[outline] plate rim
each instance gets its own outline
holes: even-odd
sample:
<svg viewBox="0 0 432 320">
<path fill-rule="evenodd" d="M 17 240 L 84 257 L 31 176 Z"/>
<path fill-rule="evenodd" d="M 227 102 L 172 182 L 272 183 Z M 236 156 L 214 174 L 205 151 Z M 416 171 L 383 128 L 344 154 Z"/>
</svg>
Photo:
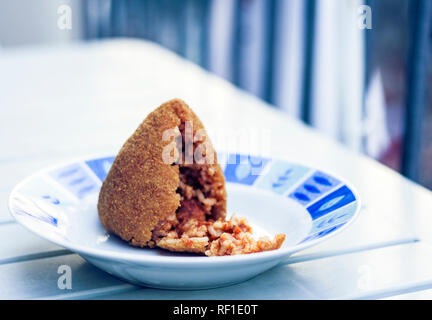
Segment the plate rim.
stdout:
<svg viewBox="0 0 432 320">
<path fill-rule="evenodd" d="M 115 157 L 116 153 L 95 153 L 77 157 L 48 166 L 38 170 L 28 176 L 15 185 L 10 194 L 8 200 L 8 208 L 10 213 L 17 223 L 37 236 L 69 250 L 84 257 L 87 256 L 104 260 L 145 265 L 168 267 L 181 267 L 196 268 L 204 266 L 208 266 L 224 264 L 236 265 L 261 261 L 278 260 L 282 262 L 295 252 L 301 251 L 327 240 L 344 231 L 356 221 L 362 208 L 362 201 L 359 195 L 357 188 L 350 182 L 329 170 L 292 161 L 279 157 L 273 157 L 265 158 L 272 161 L 276 160 L 288 163 L 300 165 L 312 170 L 321 171 L 337 179 L 344 185 L 348 187 L 355 197 L 357 206 L 353 215 L 344 225 L 330 233 L 318 238 L 302 243 L 269 251 L 247 254 L 228 256 L 214 256 L 210 257 L 204 256 L 191 257 L 157 256 L 142 255 L 135 253 L 122 253 L 74 244 L 73 242 L 60 239 L 55 239 L 46 234 L 41 233 L 28 226 L 12 208 L 14 197 L 21 187 L 33 179 L 46 173 L 78 162 L 82 162 L 109 157 Z M 235 154 L 254 157 L 256 155 L 241 153 L 237 153 L 226 151 L 218 151 L 218 156 L 222 154 L 227 155 Z"/>
</svg>

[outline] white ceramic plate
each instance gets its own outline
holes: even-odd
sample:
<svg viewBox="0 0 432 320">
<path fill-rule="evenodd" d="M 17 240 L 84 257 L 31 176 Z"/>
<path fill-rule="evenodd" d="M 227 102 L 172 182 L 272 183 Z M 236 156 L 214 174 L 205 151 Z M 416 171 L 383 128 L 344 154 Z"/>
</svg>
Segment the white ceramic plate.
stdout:
<svg viewBox="0 0 432 320">
<path fill-rule="evenodd" d="M 228 202 L 228 216 L 232 213 L 246 217 L 252 225 L 257 236 L 284 233 L 287 237 L 283 245 L 279 250 L 236 256 L 210 257 L 173 253 L 164 250 L 132 247 L 117 237 L 106 232 L 99 221 L 97 213 L 97 200 L 100 187 L 113 161 L 113 156 L 83 159 L 43 170 L 30 176 L 15 187 L 9 199 L 9 209 L 18 222 L 39 236 L 77 253 L 91 263 L 111 274 L 136 284 L 158 288 L 177 289 L 199 289 L 223 286 L 244 281 L 283 262 L 293 253 L 316 244 L 345 229 L 358 215 L 360 204 L 357 194 L 346 182 L 327 173 L 289 162 L 234 154 L 219 154 L 227 182 Z"/>
</svg>

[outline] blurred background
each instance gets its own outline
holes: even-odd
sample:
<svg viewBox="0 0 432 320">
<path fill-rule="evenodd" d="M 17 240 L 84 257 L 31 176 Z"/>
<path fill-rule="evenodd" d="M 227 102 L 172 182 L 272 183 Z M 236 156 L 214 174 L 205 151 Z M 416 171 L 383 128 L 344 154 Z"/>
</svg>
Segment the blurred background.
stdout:
<svg viewBox="0 0 432 320">
<path fill-rule="evenodd" d="M 149 40 L 161 45 L 225 79 L 285 112 L 341 142 L 354 151 L 366 154 L 432 190 L 432 122 L 431 69 L 430 65 L 431 41 L 432 1 L 428 0 L 182 0 L 16 0 L 12 1 L 0 0 L 0 51 L 19 48 L 24 49 L 36 46 L 72 44 L 111 38 L 133 38 Z M 59 26 L 53 28 L 53 20 Z"/>
</svg>

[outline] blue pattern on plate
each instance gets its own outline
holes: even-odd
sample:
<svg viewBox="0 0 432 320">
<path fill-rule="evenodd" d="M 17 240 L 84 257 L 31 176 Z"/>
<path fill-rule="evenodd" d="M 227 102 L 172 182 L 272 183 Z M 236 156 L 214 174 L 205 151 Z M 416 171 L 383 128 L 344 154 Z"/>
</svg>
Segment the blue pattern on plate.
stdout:
<svg viewBox="0 0 432 320">
<path fill-rule="evenodd" d="M 312 228 L 310 232 L 312 234 L 314 234 L 330 228 L 336 225 L 349 221 L 354 215 L 357 204 L 356 203 L 352 203 L 348 205 L 330 212 L 314 220 Z"/>
<path fill-rule="evenodd" d="M 21 197 L 15 197 L 14 210 L 17 214 L 30 217 L 35 219 L 38 221 L 43 222 L 55 227 L 58 227 L 58 219 L 49 214 L 46 210 L 41 207 L 35 200 L 30 197 L 19 196 Z"/>
<path fill-rule="evenodd" d="M 300 165 L 293 164 L 281 161 L 273 161 L 270 170 L 266 172 L 266 174 L 254 185 L 257 187 L 262 189 L 271 190 L 279 194 L 283 194 L 303 177 L 311 170 Z"/>
<path fill-rule="evenodd" d="M 313 220 L 314 220 L 328 213 L 338 209 L 356 200 L 354 195 L 348 187 L 344 185 L 342 187 L 321 199 L 307 208 Z"/>
<path fill-rule="evenodd" d="M 41 196 L 41 198 L 46 200 L 55 205 L 59 205 L 61 203 L 59 199 L 54 197 L 47 194 L 45 194 Z"/>
<path fill-rule="evenodd" d="M 324 237 L 338 229 L 351 220 L 357 209 L 358 202 L 353 193 L 345 184 L 341 186 L 341 182 L 331 176 L 320 171 L 314 171 L 303 183 L 287 196 L 306 207 L 313 221 L 309 234 L 301 243 Z M 313 170 L 300 165 L 244 155 L 220 155 L 226 160 L 225 177 L 227 182 L 238 183 L 272 191 L 279 194 L 284 194 Z M 38 181 L 35 185 L 31 182 L 25 186 L 20 197 L 14 199 L 14 211 L 18 214 L 33 218 L 38 222 L 42 222 L 58 228 L 58 218 L 49 213 L 54 207 L 61 208 L 70 205 L 70 201 L 77 200 L 71 194 L 65 193 L 63 189 L 42 179 Z M 48 172 L 48 175 L 79 199 L 98 192 L 100 183 L 88 172 L 89 168 L 103 182 L 115 157 L 106 157 L 98 159 L 89 160 L 84 163 L 76 163 Z M 269 170 L 263 171 L 268 166 Z"/>
<path fill-rule="evenodd" d="M 55 227 L 59 226 L 58 225 L 58 220 L 55 218 L 47 214 L 43 215 L 35 215 L 33 210 L 33 214 L 20 208 L 16 207 L 15 210 L 16 213 L 22 215 L 28 215 L 28 216 L 36 219 L 42 222 L 45 222 Z"/>
<path fill-rule="evenodd" d="M 326 229 L 316 233 L 310 235 L 301 241 L 300 243 L 302 243 L 321 238 L 335 231 L 347 223 L 345 222 L 340 224 L 339 224 Z"/>
<path fill-rule="evenodd" d="M 71 192 L 77 197 L 81 199 L 88 195 L 91 192 L 97 190 L 98 186 L 94 180 L 93 180 L 79 163 L 77 163 L 53 171 L 48 174 L 64 187 Z"/>
<path fill-rule="evenodd" d="M 114 160 L 114 157 L 110 156 L 112 157 L 108 157 L 86 161 L 86 163 L 95 174 L 101 181 L 104 181 Z"/>
<path fill-rule="evenodd" d="M 304 206 L 308 205 L 334 188 L 341 183 L 340 181 L 320 171 L 316 171 L 312 176 L 308 178 L 305 182 L 289 195 L 289 197 L 295 200 Z"/>
<path fill-rule="evenodd" d="M 255 157 L 244 155 L 238 155 L 230 155 L 228 158 L 224 173 L 225 175 L 226 181 L 231 182 L 244 184 L 248 185 L 252 185 L 258 177 L 269 162 L 269 159 L 259 157 Z"/>
<path fill-rule="evenodd" d="M 67 206 L 72 205 L 72 203 L 76 201 L 76 197 L 68 193 L 64 192 L 63 188 L 59 188 L 57 184 L 53 184 L 51 178 L 45 179 L 45 174 L 44 177 L 39 179 L 31 180 L 23 186 L 20 190 L 24 196 L 21 198 L 31 198 L 36 200 L 37 202 L 42 201 L 46 204 L 50 205 L 59 206 Z"/>
</svg>

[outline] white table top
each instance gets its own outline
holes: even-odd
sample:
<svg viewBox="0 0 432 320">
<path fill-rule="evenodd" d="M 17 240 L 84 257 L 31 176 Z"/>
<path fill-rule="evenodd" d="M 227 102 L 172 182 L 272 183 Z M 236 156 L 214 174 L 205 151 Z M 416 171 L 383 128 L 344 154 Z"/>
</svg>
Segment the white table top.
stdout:
<svg viewBox="0 0 432 320">
<path fill-rule="evenodd" d="M 235 88 L 225 81 L 155 45 L 140 41 L 116 40 L 102 43 L 72 45 L 67 47 L 22 49 L 0 52 L 0 264 L 0 299 L 90 298 L 103 299 L 250 299 L 416 298 L 432 298 L 432 232 L 432 193 L 373 160 L 350 151 L 316 131 L 307 127 L 263 102 Z M 240 128 L 271 134 L 270 154 L 332 172 L 349 180 L 359 191 L 364 207 L 357 221 L 343 232 L 317 246 L 295 254 L 288 264 L 273 269 L 249 281 L 226 288 L 182 292 L 138 287 L 121 281 L 97 269 L 75 254 L 35 236 L 13 221 L 7 210 L 8 194 L 15 184 L 34 171 L 57 162 L 94 153 L 115 153 L 148 113 L 163 102 L 175 97 L 182 98 L 195 110 L 210 132 L 231 131 Z M 57 287 L 57 267 L 64 264 L 71 266 L 73 274 L 73 290 L 62 290 Z M 216 148 L 230 151 L 247 152 L 251 149 L 247 145 L 228 146 L 214 139 Z"/>
</svg>

